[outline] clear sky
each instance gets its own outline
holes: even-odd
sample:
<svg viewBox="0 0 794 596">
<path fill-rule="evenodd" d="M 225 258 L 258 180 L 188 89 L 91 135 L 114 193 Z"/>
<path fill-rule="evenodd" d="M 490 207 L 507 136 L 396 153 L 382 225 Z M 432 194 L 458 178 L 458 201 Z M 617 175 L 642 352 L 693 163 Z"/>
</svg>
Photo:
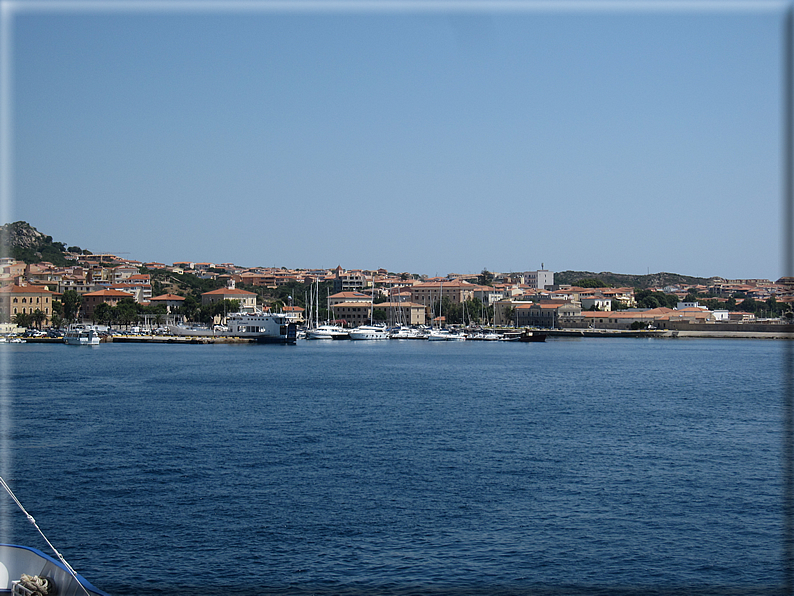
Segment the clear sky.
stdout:
<svg viewBox="0 0 794 596">
<path fill-rule="evenodd" d="M 664 271 L 700 276 L 779 278 L 782 272 L 782 34 L 784 3 L 724 4 L 653 3 L 654 11 L 641 1 L 616 5 L 586 3 L 550 9 L 540 4 L 411 4 L 391 5 L 301 4 L 299 9 L 250 3 L 223 10 L 192 4 L 127 4 L 127 10 L 65 2 L 42 5 L 25 0 L 9 6 L 12 149 L 12 202 L 4 207 L 8 221 L 25 220 L 57 241 L 140 260 L 233 262 L 245 266 L 380 268 L 434 275 L 539 269 L 608 271 L 639 274 Z"/>
</svg>

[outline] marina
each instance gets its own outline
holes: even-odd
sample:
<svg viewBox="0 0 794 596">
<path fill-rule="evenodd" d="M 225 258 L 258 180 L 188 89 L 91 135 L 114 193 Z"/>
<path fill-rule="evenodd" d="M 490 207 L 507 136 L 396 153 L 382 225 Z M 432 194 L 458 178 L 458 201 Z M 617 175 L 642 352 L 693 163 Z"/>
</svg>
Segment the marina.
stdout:
<svg viewBox="0 0 794 596">
<path fill-rule="evenodd" d="M 499 341 L 544 342 L 549 338 L 652 339 L 740 339 L 789 340 L 794 339 L 794 332 L 788 330 L 774 331 L 707 331 L 646 330 L 638 331 L 610 330 L 570 330 L 548 329 L 524 330 L 507 329 L 489 331 L 477 330 L 454 333 L 437 333 L 433 341 L 451 339 L 478 342 Z M 251 335 L 212 334 L 158 334 L 142 332 L 136 334 L 116 333 L 101 336 L 98 343 L 175 344 L 228 344 L 261 343 L 285 343 L 290 344 L 307 339 L 351 339 L 352 330 L 336 326 L 324 326 L 320 329 L 305 331 L 295 328 L 295 340 L 270 342 L 257 339 L 256 334 Z M 357 339 L 431 340 L 431 332 L 420 328 L 399 327 L 387 329 L 383 332 L 376 330 L 374 334 L 361 333 Z M 13 337 L 0 339 L 0 343 L 25 343 L 64 344 L 64 338 L 36 337 L 25 338 Z"/>
</svg>

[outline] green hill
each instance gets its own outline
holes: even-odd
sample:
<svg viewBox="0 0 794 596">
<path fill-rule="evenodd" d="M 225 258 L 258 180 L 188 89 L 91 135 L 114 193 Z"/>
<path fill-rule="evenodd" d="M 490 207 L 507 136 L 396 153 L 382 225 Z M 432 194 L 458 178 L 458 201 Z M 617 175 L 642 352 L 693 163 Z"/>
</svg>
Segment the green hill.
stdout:
<svg viewBox="0 0 794 596">
<path fill-rule="evenodd" d="M 554 273 L 554 284 L 566 284 L 577 285 L 577 281 L 598 279 L 613 287 L 633 287 L 638 288 L 663 287 L 669 285 L 709 285 L 715 278 L 703 278 L 663 272 L 645 275 L 620 274 L 609 272 L 571 271 L 563 271 Z"/>
</svg>

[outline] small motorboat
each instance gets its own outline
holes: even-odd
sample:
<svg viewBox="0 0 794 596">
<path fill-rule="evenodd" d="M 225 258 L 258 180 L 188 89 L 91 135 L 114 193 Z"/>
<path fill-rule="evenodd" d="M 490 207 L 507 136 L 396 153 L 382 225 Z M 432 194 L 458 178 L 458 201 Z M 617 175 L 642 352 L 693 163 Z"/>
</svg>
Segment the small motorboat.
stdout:
<svg viewBox="0 0 794 596">
<path fill-rule="evenodd" d="M 523 342 L 545 342 L 547 335 L 548 334 L 535 332 L 528 330 L 524 330 L 524 332 L 519 336 L 518 341 Z"/>
</svg>

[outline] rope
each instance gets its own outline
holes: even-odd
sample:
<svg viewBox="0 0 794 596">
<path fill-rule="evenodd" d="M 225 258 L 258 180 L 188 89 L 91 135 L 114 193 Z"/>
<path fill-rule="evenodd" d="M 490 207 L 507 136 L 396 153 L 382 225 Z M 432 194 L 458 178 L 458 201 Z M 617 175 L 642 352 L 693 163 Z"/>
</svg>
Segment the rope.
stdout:
<svg viewBox="0 0 794 596">
<path fill-rule="evenodd" d="M 82 589 L 86 596 L 90 596 L 88 591 L 77 576 L 77 574 L 71 566 L 65 559 L 61 553 L 56 549 L 36 523 L 35 519 L 29 514 L 2 477 L 0 475 L 0 483 L 6 491 L 11 497 L 22 512 L 24 513 L 28 520 L 36 529 L 52 550 L 57 556 L 61 562 Z"/>
<path fill-rule="evenodd" d="M 45 577 L 33 576 L 22 574 L 19 583 L 30 592 L 34 595 L 43 596 L 49 596 L 51 588 L 52 590 L 52 594 L 56 594 L 56 590 L 50 579 Z"/>
</svg>

